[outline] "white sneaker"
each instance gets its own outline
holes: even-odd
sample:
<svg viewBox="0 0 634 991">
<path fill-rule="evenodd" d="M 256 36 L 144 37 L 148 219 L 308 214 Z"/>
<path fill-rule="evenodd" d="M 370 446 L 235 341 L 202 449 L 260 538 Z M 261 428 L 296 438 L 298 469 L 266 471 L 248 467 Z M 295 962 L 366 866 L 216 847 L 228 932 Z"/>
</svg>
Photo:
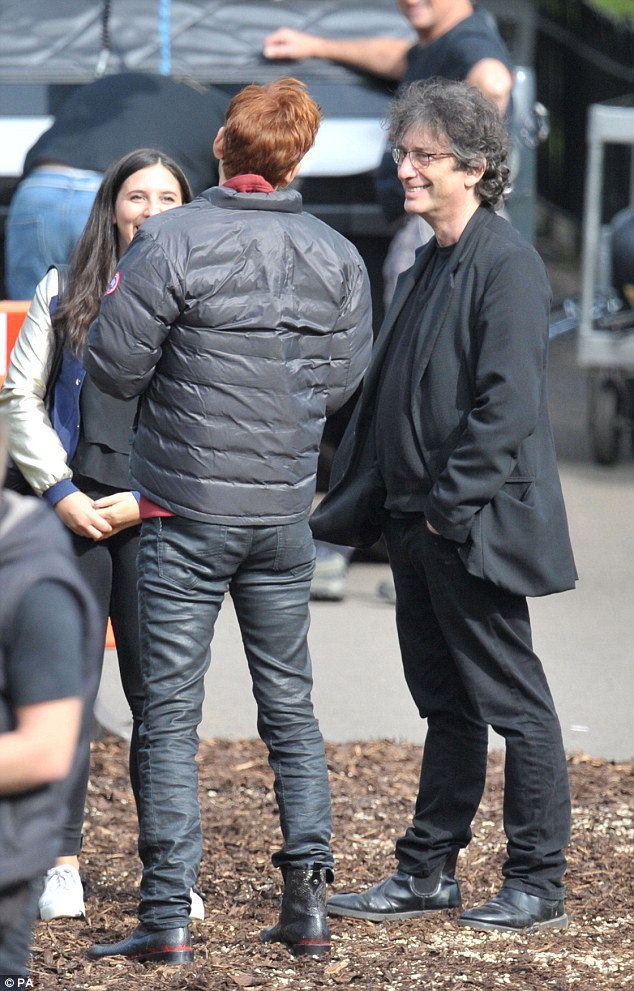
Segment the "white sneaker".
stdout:
<svg viewBox="0 0 634 991">
<path fill-rule="evenodd" d="M 64 864 L 51 868 L 46 875 L 44 889 L 38 903 L 39 907 L 40 917 L 43 921 L 48 921 L 58 918 L 79 918 L 85 916 L 85 909 L 82 883 L 78 870 L 70 865 Z"/>
<path fill-rule="evenodd" d="M 190 920 L 200 921 L 204 921 L 205 915 L 204 905 L 202 897 L 192 888 L 190 891 L 191 899 Z"/>
</svg>

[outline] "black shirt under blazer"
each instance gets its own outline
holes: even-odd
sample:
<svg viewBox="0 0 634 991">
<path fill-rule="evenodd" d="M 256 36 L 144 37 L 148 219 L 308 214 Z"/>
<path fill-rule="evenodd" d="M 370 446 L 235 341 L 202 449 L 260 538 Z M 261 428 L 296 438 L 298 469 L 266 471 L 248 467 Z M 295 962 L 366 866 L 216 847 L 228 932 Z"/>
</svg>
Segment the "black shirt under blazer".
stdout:
<svg viewBox="0 0 634 991">
<path fill-rule="evenodd" d="M 469 572 L 515 594 L 535 596 L 573 588 L 577 577 L 570 541 L 547 402 L 547 363 L 550 294 L 548 279 L 540 256 L 507 221 L 482 205 L 469 221 L 421 315 L 422 326 L 414 366 L 402 373 L 409 376 L 413 418 L 428 482 L 424 516 L 441 535 L 458 543 L 460 558 Z M 399 278 L 394 297 L 378 336 L 361 396 L 334 462 L 331 489 L 310 521 L 316 537 L 361 545 L 377 537 L 380 524 L 381 479 L 376 464 L 373 415 L 382 364 L 396 319 L 434 249 L 434 239 L 418 251 L 414 265 Z"/>
</svg>

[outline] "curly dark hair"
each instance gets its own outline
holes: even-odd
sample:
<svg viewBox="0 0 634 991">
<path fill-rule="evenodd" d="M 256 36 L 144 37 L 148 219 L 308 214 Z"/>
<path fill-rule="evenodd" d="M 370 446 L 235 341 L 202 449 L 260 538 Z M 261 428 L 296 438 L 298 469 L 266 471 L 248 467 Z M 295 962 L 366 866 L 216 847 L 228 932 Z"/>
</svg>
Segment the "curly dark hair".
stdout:
<svg viewBox="0 0 634 991">
<path fill-rule="evenodd" d="M 511 190 L 508 133 L 496 107 L 479 89 L 464 82 L 455 82 L 440 78 L 411 83 L 396 98 L 390 108 L 387 121 L 392 142 L 398 145 L 410 130 L 424 130 L 444 145 L 448 145 L 459 169 L 467 171 L 485 166 L 485 171 L 474 190 L 482 202 L 497 210 Z"/>
</svg>

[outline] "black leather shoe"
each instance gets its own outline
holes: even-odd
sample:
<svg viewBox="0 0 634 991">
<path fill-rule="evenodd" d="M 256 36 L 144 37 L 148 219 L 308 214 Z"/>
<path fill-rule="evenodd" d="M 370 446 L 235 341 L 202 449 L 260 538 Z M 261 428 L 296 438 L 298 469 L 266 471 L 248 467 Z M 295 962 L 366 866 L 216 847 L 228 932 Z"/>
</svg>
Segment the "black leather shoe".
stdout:
<svg viewBox="0 0 634 991">
<path fill-rule="evenodd" d="M 467 926 L 480 930 L 496 930 L 516 932 L 532 929 L 565 928 L 568 923 L 568 917 L 565 912 L 563 900 L 552 900 L 543 898 L 512 888 L 504 886 L 495 896 L 481 906 L 465 911 L 457 921 L 458 925 Z"/>
<path fill-rule="evenodd" d="M 194 955 L 189 926 L 151 932 L 139 926 L 130 936 L 123 940 L 112 944 L 95 944 L 88 949 L 87 954 L 92 960 L 110 956 L 119 955 L 141 962 L 148 962 L 172 964 L 182 964 L 194 962 Z"/>
<path fill-rule="evenodd" d="M 453 875 L 457 855 L 451 857 L 430 877 L 418 878 L 399 870 L 392 876 L 360 894 L 342 894 L 331 897 L 327 904 L 328 914 L 365 919 L 378 922 L 387 919 L 400 920 L 418 917 L 429 911 L 460 907 L 461 897 L 458 883 Z"/>
</svg>

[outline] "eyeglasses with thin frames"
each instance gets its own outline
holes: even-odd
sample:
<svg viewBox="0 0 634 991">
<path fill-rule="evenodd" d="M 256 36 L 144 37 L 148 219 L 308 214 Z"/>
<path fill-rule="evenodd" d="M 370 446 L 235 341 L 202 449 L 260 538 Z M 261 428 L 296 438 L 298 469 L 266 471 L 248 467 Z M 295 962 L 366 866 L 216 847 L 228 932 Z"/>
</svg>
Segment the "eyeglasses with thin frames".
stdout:
<svg viewBox="0 0 634 991">
<path fill-rule="evenodd" d="M 453 157 L 451 153 L 433 153 L 417 150 L 407 150 L 399 146 L 394 146 L 391 150 L 393 161 L 399 167 L 405 158 L 409 157 L 411 165 L 416 169 L 423 169 L 427 168 L 432 160 Z"/>
</svg>

